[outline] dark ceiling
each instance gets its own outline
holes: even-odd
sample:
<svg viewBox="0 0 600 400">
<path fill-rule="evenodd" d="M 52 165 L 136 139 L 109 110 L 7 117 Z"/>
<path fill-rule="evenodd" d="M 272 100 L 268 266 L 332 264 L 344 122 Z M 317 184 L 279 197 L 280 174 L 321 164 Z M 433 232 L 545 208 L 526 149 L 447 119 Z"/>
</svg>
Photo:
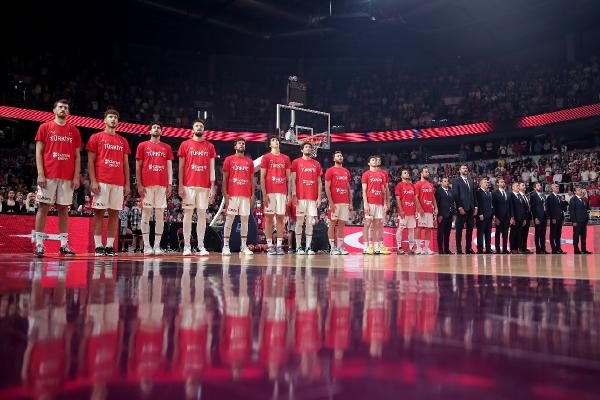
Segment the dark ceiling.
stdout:
<svg viewBox="0 0 600 400">
<path fill-rule="evenodd" d="M 537 40 L 597 26 L 600 15 L 600 1 L 593 0 L 325 0 L 107 0 L 103 1 L 42 2 L 36 6 L 33 15 L 26 2 L 16 3 L 21 8 L 8 23 L 14 23 L 18 33 L 26 31 L 38 42 L 52 43 L 53 33 L 59 36 L 67 35 L 68 40 L 79 44 L 83 41 L 96 45 L 109 41 L 131 42 L 164 46 L 179 46 L 199 50 L 237 53 L 263 51 L 274 53 L 284 53 L 292 48 L 298 52 L 326 51 L 335 53 L 382 52 L 430 46 L 435 49 L 449 48 L 454 51 L 467 48 L 475 51 L 496 46 L 514 45 Z"/>
</svg>

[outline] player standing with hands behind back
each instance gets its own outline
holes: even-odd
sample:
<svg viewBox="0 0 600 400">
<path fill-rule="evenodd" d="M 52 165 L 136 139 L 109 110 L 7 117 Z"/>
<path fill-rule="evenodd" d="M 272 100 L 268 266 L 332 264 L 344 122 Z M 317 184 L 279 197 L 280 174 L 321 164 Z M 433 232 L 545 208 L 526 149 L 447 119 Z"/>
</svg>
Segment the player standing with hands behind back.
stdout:
<svg viewBox="0 0 600 400">
<path fill-rule="evenodd" d="M 204 120 L 198 119 L 192 125 L 193 137 L 181 144 L 178 151 L 179 161 L 178 173 L 179 181 L 179 194 L 183 200 L 184 217 L 183 221 L 184 247 L 183 256 L 191 255 L 191 233 L 193 209 L 197 210 L 197 223 L 198 255 L 203 256 L 210 255 L 204 246 L 204 238 L 206 227 L 206 211 L 209 204 L 214 200 L 215 188 L 215 164 L 216 152 L 213 144 L 204 139 Z"/>
<path fill-rule="evenodd" d="M 128 157 L 131 151 L 127 140 L 115 132 L 118 124 L 119 114 L 115 109 L 109 109 L 104 114 L 105 130 L 92 135 L 86 147 L 88 154 L 88 168 L 93 199 L 92 206 L 94 213 L 94 224 L 95 256 L 116 256 L 114 245 L 115 236 L 117 232 L 118 212 L 123 209 L 124 197 L 130 193 L 130 171 Z M 108 219 L 106 247 L 102 242 L 102 227 L 105 210 L 108 210 Z"/>
</svg>

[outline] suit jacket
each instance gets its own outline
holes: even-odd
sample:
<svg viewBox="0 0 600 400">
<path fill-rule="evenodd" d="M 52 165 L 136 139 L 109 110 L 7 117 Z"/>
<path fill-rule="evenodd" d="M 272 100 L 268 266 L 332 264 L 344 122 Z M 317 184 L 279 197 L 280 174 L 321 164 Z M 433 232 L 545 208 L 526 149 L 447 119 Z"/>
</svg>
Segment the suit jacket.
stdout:
<svg viewBox="0 0 600 400">
<path fill-rule="evenodd" d="M 530 195 L 530 200 L 531 210 L 533 218 L 536 218 L 540 220 L 544 220 L 548 218 L 545 208 L 545 200 L 541 199 L 538 193 L 534 191 Z"/>
<path fill-rule="evenodd" d="M 552 192 L 546 199 L 546 211 L 548 218 L 552 219 L 561 220 L 564 218 L 564 214 L 563 209 L 560 198 Z"/>
<path fill-rule="evenodd" d="M 512 190 L 509 194 L 510 218 L 514 218 L 517 221 L 521 221 L 525 219 L 525 206 L 523 202 Z"/>
<path fill-rule="evenodd" d="M 584 198 L 580 199 L 575 195 L 570 201 L 569 206 L 569 210 L 570 218 L 572 222 L 581 223 L 586 223 L 589 218 L 587 206 L 585 202 Z"/>
<path fill-rule="evenodd" d="M 458 177 L 453 180 L 452 189 L 452 194 L 454 198 L 457 210 L 462 207 L 466 211 L 472 211 L 477 205 L 477 200 L 475 194 L 476 187 L 473 181 L 469 179 L 469 186 L 465 183 L 462 177 Z"/>
<path fill-rule="evenodd" d="M 499 188 L 492 193 L 492 200 L 494 211 L 496 217 L 503 221 L 510 218 L 510 191 L 505 190 L 506 197 L 506 201 Z"/>
<path fill-rule="evenodd" d="M 455 215 L 456 211 L 456 207 L 454 201 L 454 199 L 450 190 L 448 190 L 448 195 L 442 187 L 438 187 L 435 193 L 435 196 L 438 208 L 438 215 L 439 215 L 445 218 Z"/>
<path fill-rule="evenodd" d="M 492 195 L 489 191 L 485 191 L 480 188 L 478 188 L 476 192 L 476 196 L 478 207 L 478 211 L 477 215 L 478 217 L 482 215 L 487 219 L 492 218 L 494 214 Z"/>
</svg>

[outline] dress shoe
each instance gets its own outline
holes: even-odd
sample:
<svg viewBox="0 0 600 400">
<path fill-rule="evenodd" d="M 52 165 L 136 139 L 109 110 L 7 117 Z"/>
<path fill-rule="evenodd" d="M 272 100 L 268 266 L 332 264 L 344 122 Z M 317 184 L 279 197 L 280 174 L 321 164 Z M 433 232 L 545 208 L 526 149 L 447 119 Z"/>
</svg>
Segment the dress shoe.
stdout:
<svg viewBox="0 0 600 400">
<path fill-rule="evenodd" d="M 553 249 L 552 254 L 562 254 L 560 252 L 554 250 Z"/>
<path fill-rule="evenodd" d="M 489 254 L 495 254 L 495 252 L 491 250 L 486 250 L 486 252 L 484 253 Z"/>
<path fill-rule="evenodd" d="M 561 254 L 567 254 L 567 252 L 562 250 L 561 248 L 559 251 L 558 249 L 558 253 Z"/>
<path fill-rule="evenodd" d="M 455 254 L 451 251 L 449 250 L 448 250 L 444 252 L 444 254 L 451 255 Z"/>
<path fill-rule="evenodd" d="M 471 249 L 467 249 L 469 250 L 466 250 L 465 254 L 475 254 L 475 252 Z"/>
<path fill-rule="evenodd" d="M 507 250 L 503 250 L 502 254 L 511 254 L 511 252 Z"/>
<path fill-rule="evenodd" d="M 592 252 L 585 250 L 587 251 L 582 251 L 583 254 L 592 254 Z"/>
<path fill-rule="evenodd" d="M 463 251 L 459 250 L 457 250 L 456 254 L 460 254 L 460 255 L 464 254 Z"/>
<path fill-rule="evenodd" d="M 574 254 L 581 254 L 583 253 L 578 250 L 576 250 L 575 249 Z"/>
<path fill-rule="evenodd" d="M 528 249 L 524 249 L 523 251 L 522 249 L 522 254 L 533 254 L 533 252 L 532 251 Z"/>
<path fill-rule="evenodd" d="M 483 250 L 477 250 L 477 254 L 482 255 L 480 254 L 485 254 Z"/>
</svg>

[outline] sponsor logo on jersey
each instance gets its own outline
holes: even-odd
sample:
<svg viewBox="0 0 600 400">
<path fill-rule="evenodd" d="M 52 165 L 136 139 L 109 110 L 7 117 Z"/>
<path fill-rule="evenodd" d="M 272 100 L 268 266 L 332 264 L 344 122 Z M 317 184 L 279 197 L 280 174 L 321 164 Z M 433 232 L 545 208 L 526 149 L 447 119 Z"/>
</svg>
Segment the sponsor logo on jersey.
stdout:
<svg viewBox="0 0 600 400">
<path fill-rule="evenodd" d="M 56 159 L 59 161 L 66 161 L 70 160 L 70 154 L 56 152 L 52 152 L 52 158 Z"/>
</svg>

